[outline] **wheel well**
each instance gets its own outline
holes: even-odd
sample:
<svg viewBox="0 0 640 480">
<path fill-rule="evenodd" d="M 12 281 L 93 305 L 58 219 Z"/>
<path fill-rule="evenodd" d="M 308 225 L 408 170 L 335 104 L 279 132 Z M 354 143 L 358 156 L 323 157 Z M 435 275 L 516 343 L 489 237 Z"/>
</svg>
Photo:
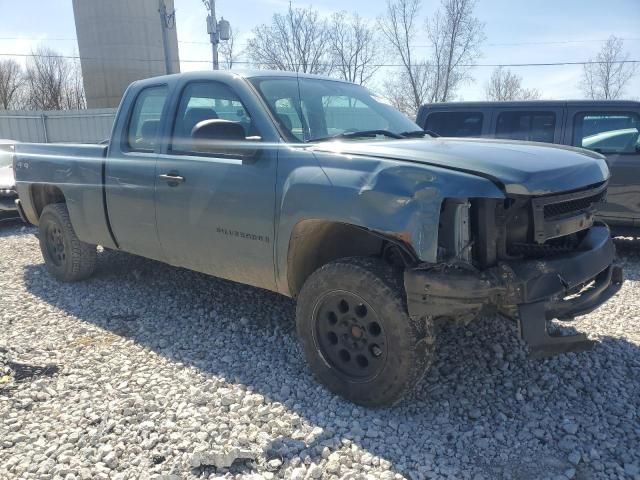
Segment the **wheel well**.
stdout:
<svg viewBox="0 0 640 480">
<path fill-rule="evenodd" d="M 338 222 L 312 219 L 299 222 L 294 229 L 290 238 L 287 262 L 287 278 L 289 291 L 293 298 L 297 296 L 307 278 L 316 270 L 325 264 L 340 258 L 355 256 L 365 256 L 382 258 L 390 263 L 404 266 L 417 262 L 417 257 L 411 248 L 401 240 L 354 225 Z"/>
<path fill-rule="evenodd" d="M 39 184 L 31 186 L 31 196 L 33 201 L 34 209 L 38 218 L 40 218 L 42 211 L 47 205 L 57 203 L 66 203 L 65 197 L 62 191 L 57 187 L 53 185 L 43 184 Z"/>
</svg>

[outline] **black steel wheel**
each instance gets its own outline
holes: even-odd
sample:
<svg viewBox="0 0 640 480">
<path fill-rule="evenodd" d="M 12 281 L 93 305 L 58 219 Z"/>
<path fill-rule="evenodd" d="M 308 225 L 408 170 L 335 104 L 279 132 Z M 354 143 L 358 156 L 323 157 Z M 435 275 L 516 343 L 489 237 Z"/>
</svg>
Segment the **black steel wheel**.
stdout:
<svg viewBox="0 0 640 480">
<path fill-rule="evenodd" d="M 48 253 L 48 257 L 55 266 L 60 267 L 66 259 L 66 250 L 63 237 L 62 232 L 58 224 L 54 223 L 48 223 L 46 227 L 45 233 L 47 237 L 46 242 L 46 248 Z"/>
<path fill-rule="evenodd" d="M 339 371 L 348 376 L 365 381 L 375 378 L 383 368 L 387 358 L 387 345 L 385 331 L 375 309 L 363 298 L 351 292 L 345 291 L 334 291 L 327 294 L 318 301 L 314 314 L 315 320 L 315 335 L 314 339 L 318 348 L 326 361 Z"/>
<path fill-rule="evenodd" d="M 412 319 L 406 312 L 401 272 L 377 259 L 355 257 L 338 260 L 323 266 L 308 278 L 299 295 L 296 316 L 298 334 L 301 339 L 309 365 L 317 378 L 332 391 L 358 404 L 375 407 L 392 405 L 401 399 L 420 379 L 433 358 L 434 332 L 430 319 Z"/>
<path fill-rule="evenodd" d="M 48 271 L 59 280 L 67 282 L 77 281 L 86 278 L 92 274 L 95 268 L 97 256 L 95 245 L 91 245 L 79 240 L 73 229 L 66 205 L 62 204 L 52 204 L 46 206 L 43 210 L 39 220 L 39 238 L 41 251 Z"/>
</svg>

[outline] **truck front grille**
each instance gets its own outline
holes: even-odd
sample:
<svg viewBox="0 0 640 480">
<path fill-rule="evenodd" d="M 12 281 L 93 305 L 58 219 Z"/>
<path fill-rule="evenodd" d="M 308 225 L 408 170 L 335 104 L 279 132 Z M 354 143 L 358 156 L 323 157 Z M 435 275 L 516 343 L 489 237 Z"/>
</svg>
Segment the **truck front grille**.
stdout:
<svg viewBox="0 0 640 480">
<path fill-rule="evenodd" d="M 531 200 L 533 219 L 533 241 L 541 246 L 548 240 L 566 236 L 589 228 L 593 223 L 598 204 L 606 200 L 606 182 L 594 187 L 574 192 L 557 195 L 541 196 Z"/>
<path fill-rule="evenodd" d="M 591 209 L 595 205 L 605 200 L 606 196 L 606 189 L 597 192 L 594 194 L 588 194 L 588 196 L 557 202 L 559 203 L 551 203 L 544 205 L 544 217 L 549 218 L 556 217 L 579 212 Z"/>
</svg>

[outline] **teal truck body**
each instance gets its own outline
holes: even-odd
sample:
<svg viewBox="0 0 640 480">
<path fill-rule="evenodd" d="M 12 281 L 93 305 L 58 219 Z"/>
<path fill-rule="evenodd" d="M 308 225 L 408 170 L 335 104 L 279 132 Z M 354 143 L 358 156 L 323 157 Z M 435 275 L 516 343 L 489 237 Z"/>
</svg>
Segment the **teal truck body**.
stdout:
<svg viewBox="0 0 640 480">
<path fill-rule="evenodd" d="M 376 406 L 396 401 L 417 376 L 408 373 L 401 387 L 389 387 L 391 372 L 407 368 L 404 353 L 393 350 L 412 350 L 411 355 L 429 355 L 429 348 L 401 347 L 403 340 L 394 337 L 408 322 L 424 341 L 436 319 L 469 321 L 483 311 L 497 311 L 519 322 L 521 333 L 536 355 L 588 348 L 589 342 L 581 335 L 557 338 L 546 334 L 547 318 L 568 318 L 591 311 L 614 294 L 623 282 L 607 227 L 594 221 L 595 210 L 605 197 L 609 173 L 602 155 L 585 150 L 524 142 L 433 138 L 362 87 L 326 78 L 293 73 L 264 71 L 251 73 L 205 72 L 158 77 L 133 83 L 123 96 L 108 145 L 67 145 L 17 144 L 14 165 L 20 212 L 29 223 L 40 225 L 43 254 L 52 273 L 62 280 L 78 280 L 92 270 L 66 264 L 70 246 L 80 245 L 89 264 L 97 244 L 305 300 L 305 291 L 325 285 L 328 292 L 349 291 L 353 296 L 337 301 L 327 333 L 312 320 L 322 311 L 324 294 L 308 295 L 309 310 L 299 304 L 298 325 L 314 372 L 331 389 L 359 403 Z M 371 272 L 388 269 L 397 281 L 401 320 L 393 319 L 362 292 L 339 285 L 347 273 L 324 279 L 350 262 L 353 258 L 353 271 Z M 366 325 L 353 310 L 377 315 Z M 382 297 L 393 290 L 387 280 L 381 281 Z M 42 226 L 43 215 L 51 205 L 57 206 Z M 334 325 L 334 313 L 347 315 Z"/>
</svg>

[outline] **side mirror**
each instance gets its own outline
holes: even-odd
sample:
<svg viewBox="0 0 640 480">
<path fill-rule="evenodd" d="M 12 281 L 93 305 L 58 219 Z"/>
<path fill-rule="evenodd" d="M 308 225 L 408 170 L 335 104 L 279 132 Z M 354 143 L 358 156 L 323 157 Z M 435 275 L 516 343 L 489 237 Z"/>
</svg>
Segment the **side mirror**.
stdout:
<svg viewBox="0 0 640 480">
<path fill-rule="evenodd" d="M 255 159 L 260 148 L 259 142 L 262 137 L 246 137 L 244 128 L 240 123 L 221 119 L 208 119 L 200 122 L 195 125 L 192 130 L 191 135 L 193 143 L 193 151 L 198 152 L 211 154 L 232 155 L 240 156 L 248 163 L 252 163 Z"/>
<path fill-rule="evenodd" d="M 251 164 L 256 162 L 263 147 L 260 142 L 262 141 L 262 136 L 249 136 L 251 137 L 246 137 L 244 142 L 238 147 L 240 153 L 243 157 L 243 163 L 247 164 Z"/>
</svg>

